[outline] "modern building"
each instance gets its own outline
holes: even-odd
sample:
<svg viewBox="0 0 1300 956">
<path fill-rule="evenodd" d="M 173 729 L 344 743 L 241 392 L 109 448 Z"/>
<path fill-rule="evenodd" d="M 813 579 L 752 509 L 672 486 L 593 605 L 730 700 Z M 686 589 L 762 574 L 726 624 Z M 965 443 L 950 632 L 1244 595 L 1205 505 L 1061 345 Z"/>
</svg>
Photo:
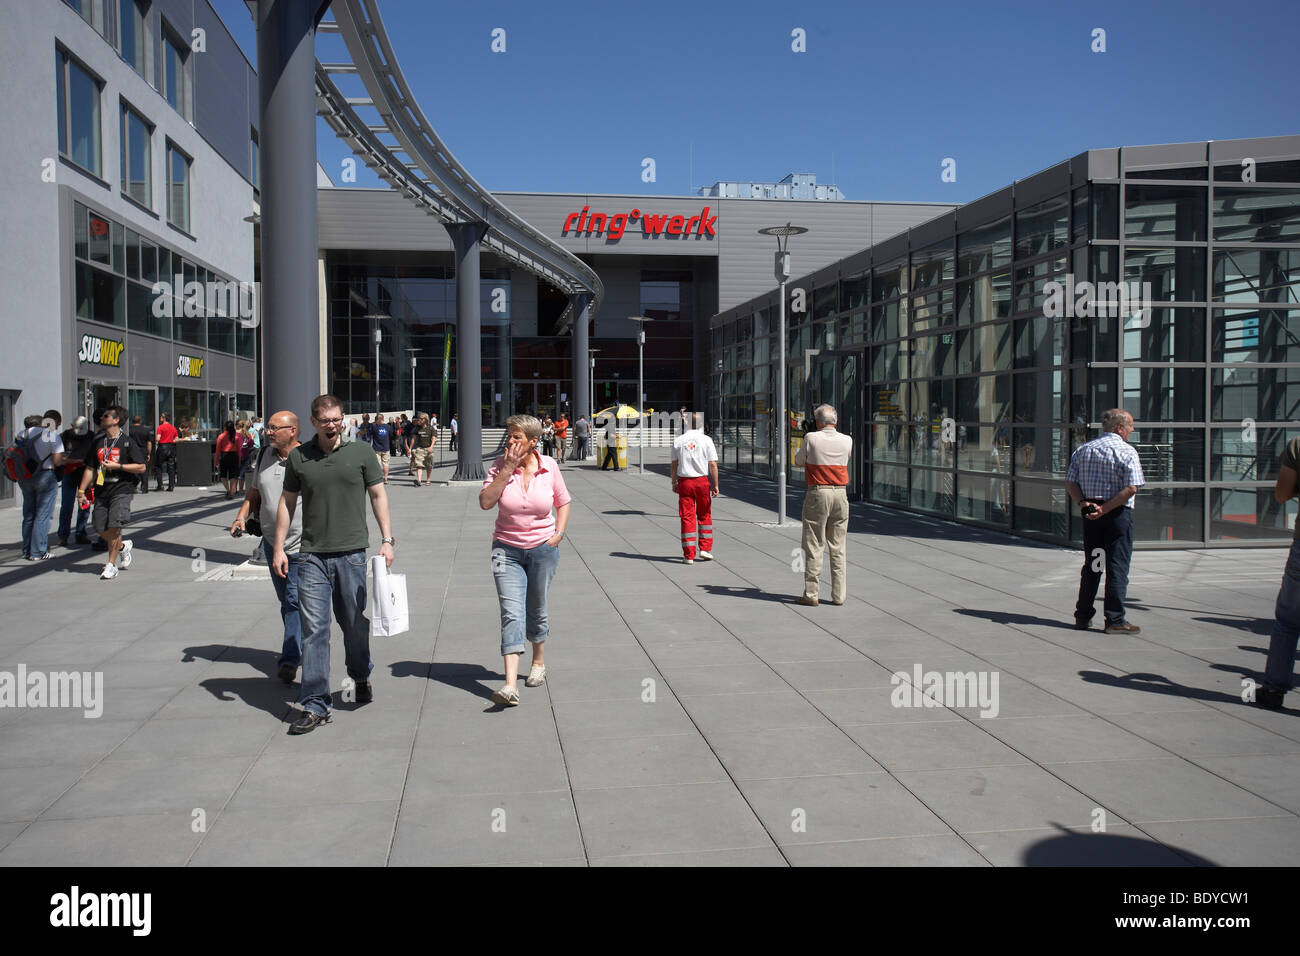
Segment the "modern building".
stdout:
<svg viewBox="0 0 1300 956">
<path fill-rule="evenodd" d="M 1063 483 L 1073 448 L 1098 434 L 1100 413 L 1118 405 L 1136 419 L 1135 443 L 1148 481 L 1137 501 L 1135 536 L 1144 547 L 1285 544 L 1295 524 L 1295 505 L 1277 506 L 1270 493 L 1285 444 L 1300 428 L 1300 135 L 1269 138 L 1091 150 L 821 268 L 804 259 L 814 233 L 791 239 L 790 252 L 805 274 L 787 284 L 790 456 L 800 441 L 800 422 L 823 400 L 838 406 L 842 428 L 855 438 L 851 493 L 864 500 L 1061 543 L 1081 542 L 1080 520 Z M 769 279 L 768 290 L 711 317 L 710 367 L 718 373 L 724 467 L 765 477 L 773 474 L 775 347 L 779 294 Z"/>
<path fill-rule="evenodd" d="M 757 234 L 757 229 L 795 219 L 812 226 L 800 261 L 827 264 L 856 249 L 956 208 L 953 204 L 738 198 L 718 198 L 705 189 L 697 196 L 495 193 L 510 210 L 592 266 L 604 284 L 605 298 L 591 325 L 595 409 L 619 402 L 637 405 L 638 349 L 634 316 L 647 315 L 645 358 L 646 406 L 659 410 L 709 409 L 708 326 L 709 317 L 760 292 L 770 281 L 775 241 Z M 439 410 L 445 422 L 456 408 L 453 384 L 444 407 L 441 384 L 445 346 L 455 327 L 454 254 L 446 230 L 391 189 L 325 188 L 318 190 L 319 242 L 325 293 L 321 303 L 329 387 L 358 411 L 413 407 Z M 557 326 L 567 299 L 531 274 L 509 267 L 485 252 L 481 264 L 482 422 L 500 426 L 511 413 L 548 412 L 572 401 L 572 337 Z M 811 175 L 801 174 L 800 187 L 826 192 Z M 456 377 L 454 341 L 447 369 L 452 383 Z M 409 349 L 415 349 L 414 397 Z"/>
<path fill-rule="evenodd" d="M 40 0 L 7 17 L 0 44 L 6 79 L 0 161 L 13 174 L 0 202 L 7 228 L 0 262 L 0 284 L 12 305 L 4 325 L 6 348 L 0 351 L 0 431 L 6 444 L 23 417 L 55 407 L 68 418 L 120 403 L 152 423 L 162 411 L 206 437 L 237 409 L 257 407 L 257 330 L 203 293 L 184 298 L 184 283 L 252 285 L 254 274 L 253 216 L 257 197 L 257 85 L 253 69 L 207 0 Z M 174 293 L 170 310 L 156 294 L 158 282 Z M 0 478 L 0 498 L 13 498 L 14 488 Z"/>
</svg>

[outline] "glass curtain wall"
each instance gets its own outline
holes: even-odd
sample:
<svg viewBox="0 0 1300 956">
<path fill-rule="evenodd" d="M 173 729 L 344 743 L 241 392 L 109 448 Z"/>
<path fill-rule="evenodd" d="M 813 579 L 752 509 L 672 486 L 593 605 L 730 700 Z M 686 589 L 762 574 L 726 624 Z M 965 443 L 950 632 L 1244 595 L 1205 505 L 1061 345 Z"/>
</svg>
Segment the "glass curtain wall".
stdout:
<svg viewBox="0 0 1300 956">
<path fill-rule="evenodd" d="M 802 310 L 792 281 L 788 288 L 787 386 L 793 436 L 808 404 L 822 400 L 803 383 L 805 350 L 865 347 L 860 410 L 867 422 L 861 449 L 867 500 L 1060 542 L 1082 541 L 1082 526 L 1063 486 L 1070 457 L 1077 445 L 1098 436 L 1101 413 L 1119 405 L 1133 413 L 1137 428 L 1132 438 L 1148 478 L 1135 512 L 1135 537 L 1147 547 L 1286 542 L 1295 526 L 1295 504 L 1278 506 L 1270 495 L 1285 444 L 1300 428 L 1300 160 L 1256 164 L 1247 183 L 1239 163 L 1122 172 L 1117 180 L 1094 180 L 1032 204 L 1009 207 L 948 239 L 882 258 L 859 272 L 805 292 Z M 771 478 L 776 308 L 774 298 L 723 313 L 711 333 L 714 399 L 721 412 L 725 467 Z"/>
</svg>

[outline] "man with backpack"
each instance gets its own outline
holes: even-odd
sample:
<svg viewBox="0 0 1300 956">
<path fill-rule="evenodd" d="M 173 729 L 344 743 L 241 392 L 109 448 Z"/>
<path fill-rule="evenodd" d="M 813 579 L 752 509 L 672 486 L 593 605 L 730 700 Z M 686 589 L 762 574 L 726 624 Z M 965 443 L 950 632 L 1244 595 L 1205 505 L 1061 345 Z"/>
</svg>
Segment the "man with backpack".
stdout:
<svg viewBox="0 0 1300 956">
<path fill-rule="evenodd" d="M 6 451 L 6 470 L 10 478 L 18 482 L 23 497 L 22 554 L 27 561 L 49 560 L 48 535 L 59 486 L 57 474 L 65 462 L 64 446 L 58 431 L 62 416 L 55 410 L 48 410 L 44 416 L 28 416 L 24 422 L 25 428 Z"/>
<path fill-rule="evenodd" d="M 122 570 L 129 568 L 132 562 L 132 542 L 122 540 L 122 530 L 129 521 L 131 504 L 135 488 L 135 476 L 146 473 L 146 448 L 135 442 L 123 428 L 124 410 L 116 406 L 104 410 L 101 417 L 102 433 L 97 434 L 87 457 L 87 469 L 82 478 L 77 500 L 79 505 L 84 501 L 86 491 L 93 481 L 96 489 L 92 522 L 96 531 L 107 544 L 108 561 L 101 574 L 101 579 L 114 579 L 118 574 L 117 560 L 120 552 Z"/>
</svg>

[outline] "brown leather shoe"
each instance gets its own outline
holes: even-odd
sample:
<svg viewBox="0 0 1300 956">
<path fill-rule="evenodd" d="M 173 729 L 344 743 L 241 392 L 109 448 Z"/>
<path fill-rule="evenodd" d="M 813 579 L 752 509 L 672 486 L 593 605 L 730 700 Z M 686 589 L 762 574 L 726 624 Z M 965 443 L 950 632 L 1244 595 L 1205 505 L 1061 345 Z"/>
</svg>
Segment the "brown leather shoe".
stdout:
<svg viewBox="0 0 1300 956">
<path fill-rule="evenodd" d="M 1107 625 L 1105 628 L 1105 633 L 1110 634 L 1114 633 L 1125 634 L 1136 634 L 1140 633 L 1140 627 L 1127 623 L 1115 625 Z"/>
<path fill-rule="evenodd" d="M 819 603 L 818 599 L 808 597 L 804 595 L 800 595 L 796 599 L 795 603 L 805 606 L 813 607 L 817 607 Z"/>
</svg>

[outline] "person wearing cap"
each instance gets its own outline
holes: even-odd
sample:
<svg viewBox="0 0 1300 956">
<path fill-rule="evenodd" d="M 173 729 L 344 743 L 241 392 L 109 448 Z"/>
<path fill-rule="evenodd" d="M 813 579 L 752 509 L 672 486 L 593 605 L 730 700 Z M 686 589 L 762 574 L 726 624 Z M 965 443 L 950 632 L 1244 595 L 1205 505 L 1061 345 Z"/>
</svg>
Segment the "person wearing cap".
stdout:
<svg viewBox="0 0 1300 956">
<path fill-rule="evenodd" d="M 77 506 L 76 495 L 85 466 L 85 459 L 89 452 L 94 437 L 90 430 L 88 419 L 84 416 L 78 416 L 69 428 L 61 433 L 66 455 L 62 480 L 62 493 L 57 534 L 59 547 L 67 547 L 72 528 L 72 519 L 74 508 L 76 512 L 76 544 L 91 544 L 87 531 L 91 509 Z"/>
</svg>

